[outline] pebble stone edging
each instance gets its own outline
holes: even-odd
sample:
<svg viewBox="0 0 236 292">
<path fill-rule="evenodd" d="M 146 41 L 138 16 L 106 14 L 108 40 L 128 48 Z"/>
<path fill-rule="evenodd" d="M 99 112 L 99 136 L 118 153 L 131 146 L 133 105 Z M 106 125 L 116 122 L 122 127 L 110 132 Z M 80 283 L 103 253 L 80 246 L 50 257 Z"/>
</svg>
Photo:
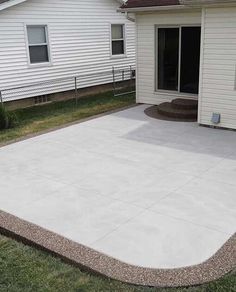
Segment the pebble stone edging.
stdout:
<svg viewBox="0 0 236 292">
<path fill-rule="evenodd" d="M 0 233 L 7 235 L 30 245 L 38 247 L 62 258 L 72 263 L 89 270 L 105 276 L 111 278 L 124 282 L 137 285 L 161 287 L 175 287 L 197 285 L 212 281 L 218 279 L 236 267 L 236 233 L 209 259 L 201 264 L 183 268 L 169 269 L 156 269 L 146 268 L 130 265 L 110 257 L 78 243 L 33 224 L 0 210 Z"/>
</svg>

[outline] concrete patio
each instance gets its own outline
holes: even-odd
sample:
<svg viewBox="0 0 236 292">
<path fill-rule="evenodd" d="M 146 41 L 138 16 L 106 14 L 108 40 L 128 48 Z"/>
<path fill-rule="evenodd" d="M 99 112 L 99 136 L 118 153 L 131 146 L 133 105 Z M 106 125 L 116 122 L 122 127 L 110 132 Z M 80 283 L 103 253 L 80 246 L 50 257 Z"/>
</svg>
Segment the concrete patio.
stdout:
<svg viewBox="0 0 236 292">
<path fill-rule="evenodd" d="M 75 125 L 1 148 L 0 149 L 0 209 L 77 242 L 85 245 L 119 260 L 137 266 L 156 268 L 176 268 L 196 265 L 208 259 L 235 233 L 236 219 L 236 133 L 232 131 L 218 130 L 200 127 L 195 123 L 181 123 L 156 120 L 148 117 L 143 112 L 146 106 L 142 105 Z"/>
</svg>

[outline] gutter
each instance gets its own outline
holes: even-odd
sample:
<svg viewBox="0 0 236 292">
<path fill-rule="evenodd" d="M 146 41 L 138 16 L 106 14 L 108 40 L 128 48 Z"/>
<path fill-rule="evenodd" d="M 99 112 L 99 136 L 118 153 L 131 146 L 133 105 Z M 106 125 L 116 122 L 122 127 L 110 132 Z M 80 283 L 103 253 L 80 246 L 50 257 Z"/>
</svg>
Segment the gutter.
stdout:
<svg viewBox="0 0 236 292">
<path fill-rule="evenodd" d="M 228 4 L 235 3 L 236 1 L 234 0 L 179 0 L 179 2 L 183 5 L 201 5 L 218 4 Z"/>
<path fill-rule="evenodd" d="M 207 7 L 211 6 L 215 7 L 219 7 L 231 5 L 235 6 L 236 5 L 236 1 L 234 0 L 179 0 L 181 4 L 187 6 L 185 7 L 190 7 L 194 8 L 199 7 Z"/>
<path fill-rule="evenodd" d="M 185 5 L 170 5 L 168 6 L 156 6 L 144 7 L 126 8 L 120 8 L 116 10 L 119 12 L 145 12 L 156 11 L 177 10 L 189 8 Z"/>
<path fill-rule="evenodd" d="M 143 12 L 162 11 L 166 11 L 187 9 L 196 8 L 201 8 L 205 6 L 215 6 L 219 7 L 227 5 L 236 5 L 236 0 L 180 0 L 180 5 L 157 6 L 143 7 L 125 8 L 120 8 L 116 11 L 121 12 Z"/>
</svg>

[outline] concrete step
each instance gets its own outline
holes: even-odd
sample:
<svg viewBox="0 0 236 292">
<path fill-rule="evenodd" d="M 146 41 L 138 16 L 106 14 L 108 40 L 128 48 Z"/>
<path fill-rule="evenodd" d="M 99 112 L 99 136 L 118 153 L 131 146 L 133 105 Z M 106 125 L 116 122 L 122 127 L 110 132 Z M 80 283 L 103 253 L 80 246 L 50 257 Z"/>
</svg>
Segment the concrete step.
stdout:
<svg viewBox="0 0 236 292">
<path fill-rule="evenodd" d="M 188 110 L 198 110 L 198 102 L 197 100 L 193 100 L 187 99 L 178 98 L 173 100 L 172 100 L 171 104 L 173 108 L 177 109 Z"/>
<path fill-rule="evenodd" d="M 159 114 L 164 116 L 176 119 L 179 119 L 184 120 L 182 119 L 191 120 L 197 120 L 197 109 L 185 109 L 173 107 L 173 104 L 168 102 L 166 102 L 157 106 L 157 110 Z"/>
</svg>

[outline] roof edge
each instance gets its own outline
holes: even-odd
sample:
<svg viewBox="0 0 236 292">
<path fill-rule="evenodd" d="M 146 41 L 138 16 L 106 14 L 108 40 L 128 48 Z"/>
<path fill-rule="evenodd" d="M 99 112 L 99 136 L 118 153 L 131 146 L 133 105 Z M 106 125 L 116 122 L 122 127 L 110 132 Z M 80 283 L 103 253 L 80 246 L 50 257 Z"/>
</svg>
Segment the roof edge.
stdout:
<svg viewBox="0 0 236 292">
<path fill-rule="evenodd" d="M 0 3 L 0 11 L 4 10 L 11 7 L 27 1 L 28 0 L 10 0 L 5 2 L 4 1 L 1 5 Z M 120 4 L 123 4 L 127 1 L 125 0 L 114 0 L 116 1 Z"/>
<path fill-rule="evenodd" d="M 118 10 L 120 12 L 142 12 L 159 11 L 178 10 L 183 9 L 200 8 L 208 6 L 220 6 L 236 5 L 236 1 L 234 0 L 179 0 L 179 5 L 169 5 L 157 6 L 159 5 L 151 6 L 147 6 L 125 7 L 125 4 L 121 6 Z"/>
<path fill-rule="evenodd" d="M 0 5 L 0 11 L 1 11 L 3 10 L 11 7 L 24 2 L 28 0 L 9 0 L 11 1 L 4 2 L 1 4 Z"/>
<path fill-rule="evenodd" d="M 235 3 L 235 0 L 179 0 L 180 3 L 184 5 L 208 5 L 213 4 L 211 5 L 220 4 L 228 4 Z"/>
</svg>

